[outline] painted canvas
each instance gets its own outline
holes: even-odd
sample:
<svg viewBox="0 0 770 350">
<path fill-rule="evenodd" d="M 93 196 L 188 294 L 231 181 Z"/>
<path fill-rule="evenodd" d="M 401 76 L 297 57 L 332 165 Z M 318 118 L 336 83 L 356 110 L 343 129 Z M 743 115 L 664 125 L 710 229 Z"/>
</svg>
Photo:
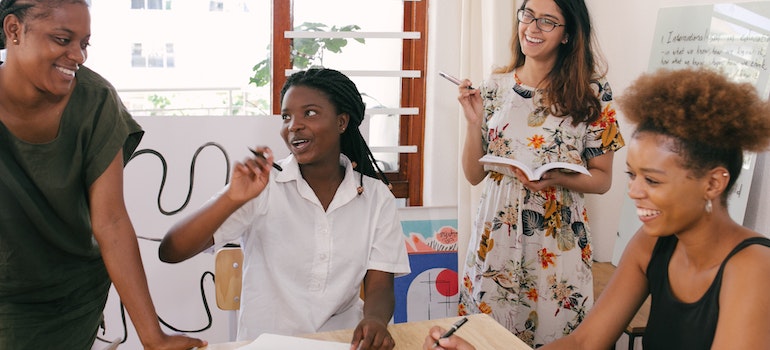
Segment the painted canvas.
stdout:
<svg viewBox="0 0 770 350">
<path fill-rule="evenodd" d="M 403 229 L 412 272 L 408 275 L 397 277 L 395 281 L 396 305 L 394 316 L 394 323 L 399 323 L 457 316 L 458 291 L 457 244 L 458 240 L 456 207 L 412 207 L 398 209 Z"/>
</svg>

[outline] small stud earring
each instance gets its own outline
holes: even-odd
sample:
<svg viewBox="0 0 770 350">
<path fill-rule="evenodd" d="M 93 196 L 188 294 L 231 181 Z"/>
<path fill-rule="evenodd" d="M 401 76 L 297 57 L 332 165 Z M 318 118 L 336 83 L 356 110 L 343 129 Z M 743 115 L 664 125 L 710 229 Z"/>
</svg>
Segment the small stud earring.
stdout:
<svg viewBox="0 0 770 350">
<path fill-rule="evenodd" d="M 13 43 L 16 44 L 18 44 L 19 40 L 18 42 L 18 39 L 13 39 Z"/>
<path fill-rule="evenodd" d="M 725 172 L 721 175 L 723 175 L 723 177 L 728 177 L 729 175 L 729 173 Z"/>
</svg>

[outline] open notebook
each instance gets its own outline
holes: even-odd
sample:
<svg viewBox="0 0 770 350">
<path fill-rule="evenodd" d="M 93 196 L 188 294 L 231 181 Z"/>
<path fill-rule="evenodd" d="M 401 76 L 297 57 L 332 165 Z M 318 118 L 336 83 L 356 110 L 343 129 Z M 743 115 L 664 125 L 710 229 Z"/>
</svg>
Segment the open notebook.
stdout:
<svg viewBox="0 0 770 350">
<path fill-rule="evenodd" d="M 317 340 L 298 337 L 280 335 L 264 333 L 252 342 L 242 347 L 237 350 L 290 350 L 303 349 L 326 350 L 350 350 L 350 344 L 346 343 L 334 342 Z"/>
</svg>

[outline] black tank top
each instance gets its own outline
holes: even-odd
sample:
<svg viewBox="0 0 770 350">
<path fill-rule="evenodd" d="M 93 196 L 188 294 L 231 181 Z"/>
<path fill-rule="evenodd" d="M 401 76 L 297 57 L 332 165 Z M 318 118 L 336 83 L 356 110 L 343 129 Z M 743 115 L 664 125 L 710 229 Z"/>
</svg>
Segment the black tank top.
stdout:
<svg viewBox="0 0 770 350">
<path fill-rule="evenodd" d="M 719 296 L 724 268 L 728 260 L 735 254 L 747 246 L 754 244 L 759 244 L 770 247 L 770 239 L 759 237 L 748 238 L 737 245 L 723 261 L 711 285 L 702 297 L 694 303 L 684 303 L 679 301 L 673 296 L 669 282 L 668 265 L 678 241 L 675 236 L 660 237 L 654 248 L 647 270 L 647 275 L 651 296 L 651 308 L 647 326 L 642 341 L 644 350 L 673 349 L 710 349 L 714 338 L 719 312 Z"/>
</svg>

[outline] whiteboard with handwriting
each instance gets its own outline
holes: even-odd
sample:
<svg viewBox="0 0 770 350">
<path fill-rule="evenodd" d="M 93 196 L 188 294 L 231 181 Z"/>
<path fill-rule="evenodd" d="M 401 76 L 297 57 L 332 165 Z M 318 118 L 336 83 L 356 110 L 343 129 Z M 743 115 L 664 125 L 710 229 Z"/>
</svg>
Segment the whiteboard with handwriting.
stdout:
<svg viewBox="0 0 770 350">
<path fill-rule="evenodd" d="M 719 70 L 735 81 L 750 83 L 756 87 L 760 96 L 767 97 L 770 93 L 768 51 L 770 43 L 770 1 L 745 3 L 728 3 L 708 5 L 663 8 L 659 9 L 648 70 L 652 72 L 660 68 L 675 69 L 704 66 Z M 757 155 L 747 153 L 744 157 L 743 169 L 728 199 L 728 209 L 731 216 L 738 224 L 743 222 L 750 193 L 750 188 L 755 166 Z M 625 197 L 612 263 L 617 264 L 628 241 L 641 225 L 636 213 L 633 201 Z"/>
</svg>

